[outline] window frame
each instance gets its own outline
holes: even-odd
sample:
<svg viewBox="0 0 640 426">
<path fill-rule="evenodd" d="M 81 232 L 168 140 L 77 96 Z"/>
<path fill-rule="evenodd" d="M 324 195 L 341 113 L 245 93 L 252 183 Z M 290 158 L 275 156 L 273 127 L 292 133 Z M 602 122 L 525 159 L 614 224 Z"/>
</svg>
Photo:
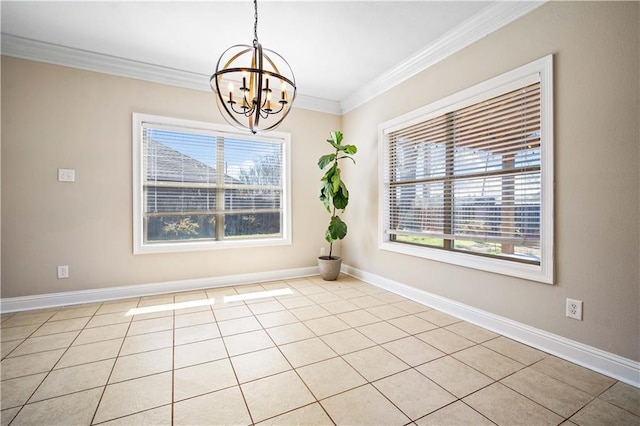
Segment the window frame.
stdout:
<svg viewBox="0 0 640 426">
<path fill-rule="evenodd" d="M 292 245 L 291 227 L 291 134 L 283 132 L 271 132 L 267 135 L 255 135 L 240 132 L 231 126 L 192 120 L 133 112 L 132 117 L 132 161 L 133 205 L 133 254 L 165 253 L 241 248 L 251 248 L 287 245 Z M 194 131 L 199 131 L 248 140 L 271 141 L 282 144 L 282 168 L 283 172 L 282 183 L 282 236 L 269 238 L 238 238 L 218 240 L 194 241 L 177 240 L 164 243 L 145 243 L 144 233 L 143 182 L 143 123 L 179 128 Z"/>
<path fill-rule="evenodd" d="M 553 89 L 553 56 L 549 55 L 537 60 L 414 110 L 382 123 L 378 127 L 378 145 L 379 149 L 378 180 L 379 184 L 378 203 L 378 248 L 383 250 L 515 277 L 522 278 L 547 284 L 554 284 L 554 168 Z M 533 76 L 540 76 L 540 131 L 541 167 L 540 245 L 541 254 L 539 265 L 475 254 L 417 245 L 393 241 L 386 232 L 385 217 L 390 206 L 385 204 L 388 186 L 385 182 L 385 167 L 390 153 L 387 134 L 491 98 L 515 89 Z"/>
</svg>

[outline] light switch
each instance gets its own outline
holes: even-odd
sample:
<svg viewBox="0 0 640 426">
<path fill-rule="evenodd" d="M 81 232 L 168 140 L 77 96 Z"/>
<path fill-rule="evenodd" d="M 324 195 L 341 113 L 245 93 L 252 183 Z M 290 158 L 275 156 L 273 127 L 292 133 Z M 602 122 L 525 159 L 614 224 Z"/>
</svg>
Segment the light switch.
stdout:
<svg viewBox="0 0 640 426">
<path fill-rule="evenodd" d="M 61 182 L 75 182 L 75 170 L 71 169 L 58 169 L 58 181 Z"/>
</svg>

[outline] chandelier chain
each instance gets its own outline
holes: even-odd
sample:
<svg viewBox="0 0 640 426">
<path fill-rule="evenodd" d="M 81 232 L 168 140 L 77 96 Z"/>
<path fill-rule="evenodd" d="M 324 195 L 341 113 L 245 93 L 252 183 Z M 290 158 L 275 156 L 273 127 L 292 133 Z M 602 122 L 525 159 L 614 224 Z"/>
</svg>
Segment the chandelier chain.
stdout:
<svg viewBox="0 0 640 426">
<path fill-rule="evenodd" d="M 257 0 L 254 0 L 254 44 L 258 42 L 257 28 L 258 24 L 258 15 Z"/>
</svg>

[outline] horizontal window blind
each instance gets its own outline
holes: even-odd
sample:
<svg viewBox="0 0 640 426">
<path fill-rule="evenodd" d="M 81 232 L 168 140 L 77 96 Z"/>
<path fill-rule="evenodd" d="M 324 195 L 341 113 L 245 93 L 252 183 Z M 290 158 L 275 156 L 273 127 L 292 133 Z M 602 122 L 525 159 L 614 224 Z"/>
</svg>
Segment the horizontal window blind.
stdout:
<svg viewBox="0 0 640 426">
<path fill-rule="evenodd" d="M 143 125 L 143 165 L 144 211 L 145 215 L 166 216 L 190 214 L 215 213 L 216 208 L 217 171 L 215 167 L 216 163 L 216 137 L 211 135 L 196 134 L 152 127 L 152 125 Z"/>
<path fill-rule="evenodd" d="M 261 142 L 235 139 L 224 139 L 224 155 L 226 167 L 225 188 L 227 188 L 224 209 L 237 213 L 257 211 L 268 212 L 281 212 L 282 180 L 282 146 L 278 144 L 273 144 Z"/>
<path fill-rule="evenodd" d="M 144 236 L 145 242 L 165 242 L 173 240 L 221 240 L 227 237 L 240 238 L 251 238 L 282 235 L 283 197 L 283 144 L 276 141 L 231 137 L 227 134 L 169 127 L 152 123 L 142 123 L 142 184 Z"/>
<path fill-rule="evenodd" d="M 384 168 L 385 230 L 397 240 L 454 249 L 467 250 L 470 246 L 463 241 L 492 243 L 503 247 L 490 251 L 494 254 L 514 256 L 513 244 L 534 249 L 526 251 L 528 260 L 539 261 L 541 188 L 541 148 L 540 144 L 541 112 L 540 82 L 538 81 L 482 101 L 403 128 L 390 131 L 386 136 L 387 149 Z M 487 253 L 486 249 L 478 249 L 478 253 Z"/>
</svg>

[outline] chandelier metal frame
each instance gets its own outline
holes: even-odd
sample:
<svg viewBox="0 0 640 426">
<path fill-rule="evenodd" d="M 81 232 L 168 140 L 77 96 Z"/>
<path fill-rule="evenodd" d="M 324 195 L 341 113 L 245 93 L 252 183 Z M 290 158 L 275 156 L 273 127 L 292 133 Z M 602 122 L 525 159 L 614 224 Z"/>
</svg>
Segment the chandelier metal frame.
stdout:
<svg viewBox="0 0 640 426">
<path fill-rule="evenodd" d="M 279 125 L 289 113 L 296 96 L 296 88 L 295 77 L 287 61 L 280 55 L 274 51 L 263 48 L 259 42 L 257 33 L 258 17 L 257 0 L 254 0 L 254 37 L 252 46 L 239 44 L 232 46 L 224 52 L 217 61 L 215 73 L 210 77 L 210 85 L 215 94 L 219 110 L 228 123 L 242 130 L 248 130 L 254 134 L 260 131 L 270 131 Z M 274 87 L 270 83 L 270 79 L 280 83 L 280 97 L 276 100 L 272 98 Z M 280 72 L 279 66 L 288 72 L 289 77 Z M 228 90 L 224 91 L 224 80 L 228 83 Z M 243 62 L 251 65 L 247 66 L 236 65 Z M 240 85 L 237 92 L 234 83 Z M 267 124 L 261 128 L 261 120 Z M 250 61 L 246 58 L 251 55 Z"/>
</svg>

